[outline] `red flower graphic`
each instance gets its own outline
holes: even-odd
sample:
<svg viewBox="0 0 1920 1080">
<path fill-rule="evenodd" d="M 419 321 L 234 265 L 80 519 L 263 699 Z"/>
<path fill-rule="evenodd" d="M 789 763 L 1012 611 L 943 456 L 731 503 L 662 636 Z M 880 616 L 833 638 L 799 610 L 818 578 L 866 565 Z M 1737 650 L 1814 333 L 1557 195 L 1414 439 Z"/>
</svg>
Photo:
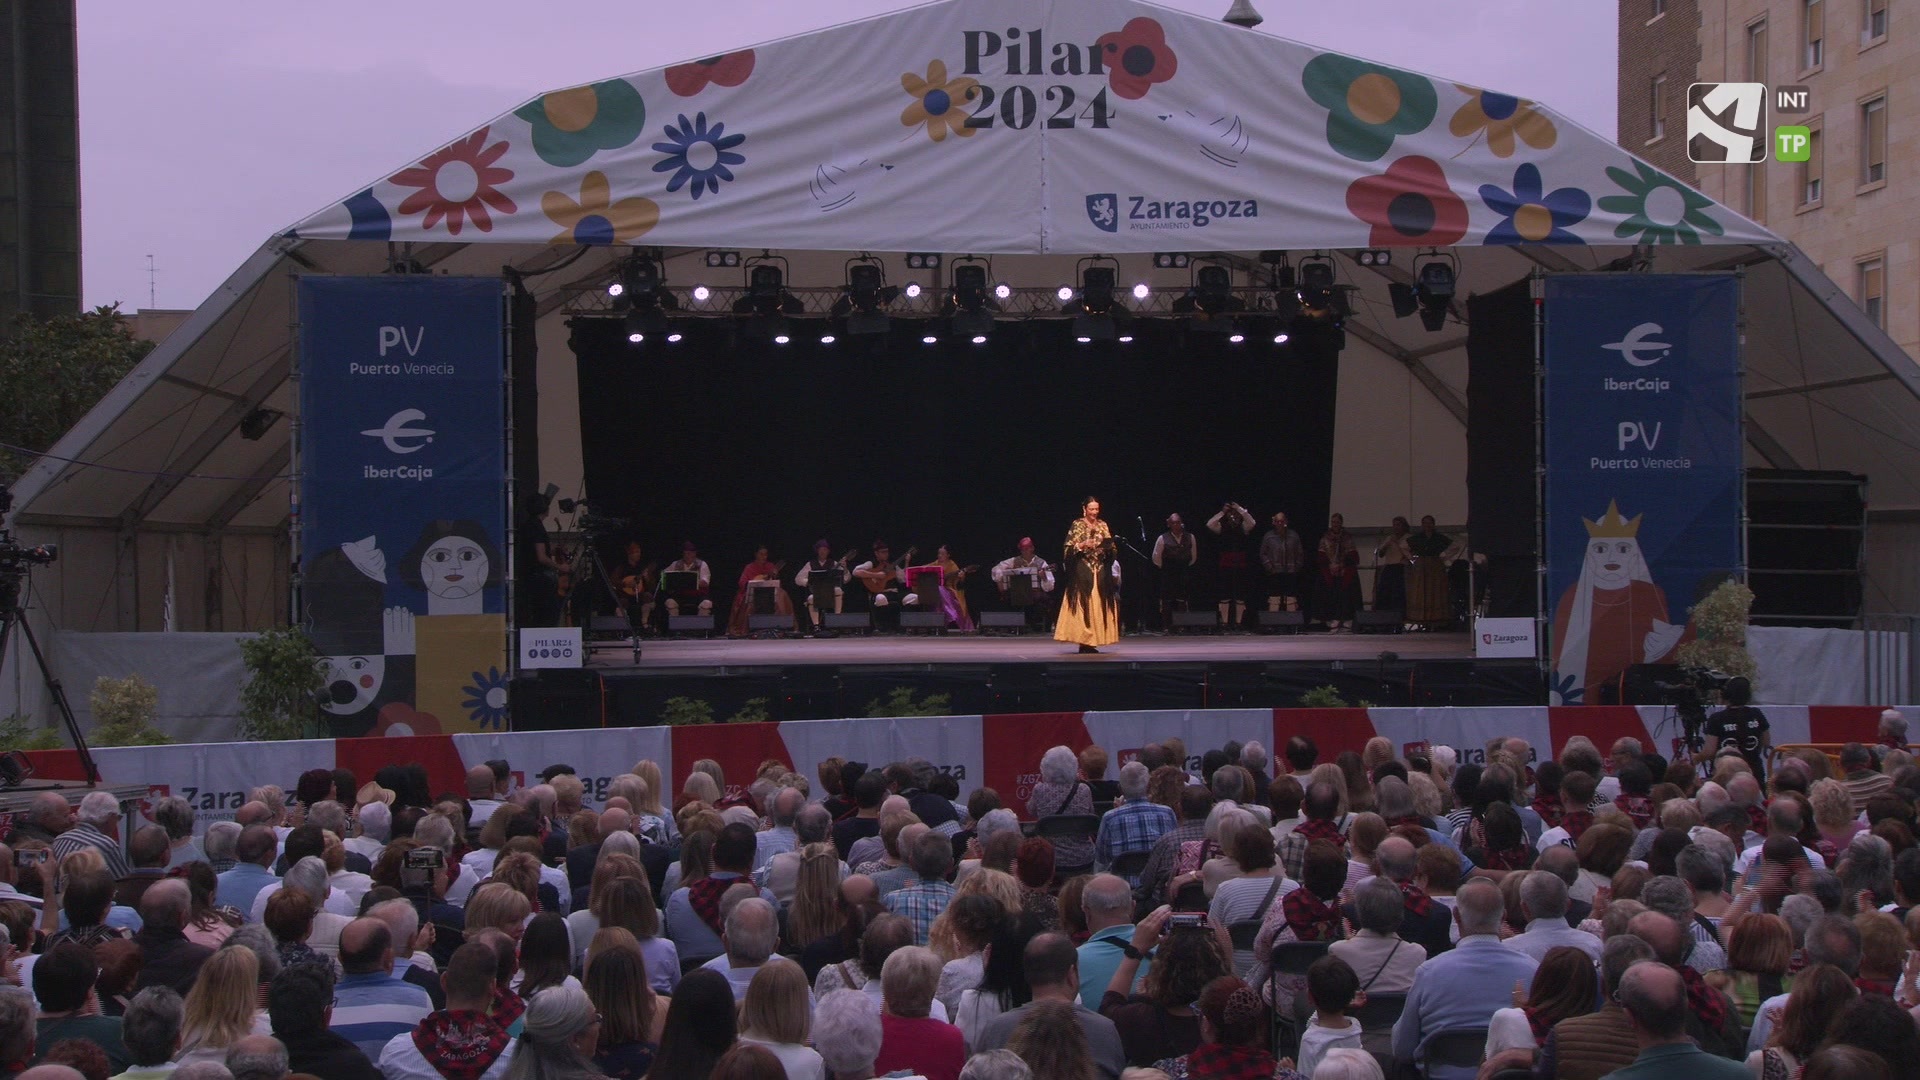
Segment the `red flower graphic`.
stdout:
<svg viewBox="0 0 1920 1080">
<path fill-rule="evenodd" d="M 1144 97 L 1153 84 L 1170 80 L 1177 72 L 1177 58 L 1166 42 L 1163 29 L 1156 20 L 1140 17 L 1129 20 L 1121 31 L 1104 34 L 1096 42 L 1108 74 L 1111 89 L 1122 98 L 1137 99 Z"/>
<path fill-rule="evenodd" d="M 1449 246 L 1459 241 L 1467 231 L 1469 220 L 1466 203 L 1452 191 L 1440 166 L 1429 158 L 1409 155 L 1394 162 L 1383 175 L 1364 177 L 1349 186 L 1345 200 L 1352 215 L 1372 226 L 1368 242 L 1370 246 Z"/>
<path fill-rule="evenodd" d="M 666 82 L 671 91 L 680 97 L 690 97 L 698 94 L 710 84 L 731 87 L 739 86 L 748 79 L 754 69 L 755 55 L 752 50 L 745 50 L 668 68 L 665 73 Z"/>
<path fill-rule="evenodd" d="M 501 214 L 514 214 L 518 207 L 500 188 L 515 176 L 511 170 L 494 165 L 509 149 L 506 140 L 485 146 L 490 128 L 484 128 L 426 157 L 418 165 L 395 174 L 390 181 L 396 185 L 420 189 L 407 196 L 396 209 L 402 216 L 425 212 L 420 228 L 430 230 L 445 217 L 448 234 L 458 237 L 467 218 L 483 233 L 492 229 L 488 207 Z"/>
</svg>

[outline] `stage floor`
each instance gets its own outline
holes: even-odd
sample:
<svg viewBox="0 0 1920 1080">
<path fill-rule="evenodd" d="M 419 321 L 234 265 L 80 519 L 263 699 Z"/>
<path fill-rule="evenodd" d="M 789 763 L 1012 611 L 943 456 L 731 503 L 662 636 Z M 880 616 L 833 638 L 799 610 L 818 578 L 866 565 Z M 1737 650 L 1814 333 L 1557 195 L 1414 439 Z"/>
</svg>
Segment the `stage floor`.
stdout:
<svg viewBox="0 0 1920 1080">
<path fill-rule="evenodd" d="M 643 641 L 641 658 L 636 665 L 628 648 L 610 643 L 593 648 L 590 666 L 606 672 L 641 669 L 649 671 L 831 665 L 846 667 L 885 665 L 987 665 L 1021 663 L 1067 663 L 1092 667 L 1142 664 L 1372 661 L 1389 651 L 1402 661 L 1472 659 L 1471 635 L 1462 633 L 1140 636 L 1129 636 L 1093 655 L 1081 655 L 1072 647 L 1039 633 L 1022 636 L 849 636 L 827 639 L 656 639 Z"/>
</svg>

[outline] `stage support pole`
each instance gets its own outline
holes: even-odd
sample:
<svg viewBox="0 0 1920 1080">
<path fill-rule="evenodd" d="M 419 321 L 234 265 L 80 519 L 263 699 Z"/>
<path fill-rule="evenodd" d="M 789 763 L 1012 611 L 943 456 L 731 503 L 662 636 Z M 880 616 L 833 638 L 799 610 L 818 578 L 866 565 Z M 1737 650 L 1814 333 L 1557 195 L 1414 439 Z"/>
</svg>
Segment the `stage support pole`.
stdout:
<svg viewBox="0 0 1920 1080">
<path fill-rule="evenodd" d="M 290 315 L 288 360 L 290 397 L 288 435 L 291 447 L 289 457 L 289 527 L 290 561 L 287 626 L 299 628 L 303 623 L 303 604 L 302 443 L 303 421 L 301 382 L 302 354 L 298 274 L 289 274 L 287 281 Z"/>
<path fill-rule="evenodd" d="M 1548 573 L 1546 542 L 1546 415 L 1544 349 L 1544 292 L 1545 272 L 1537 267 L 1529 276 L 1534 316 L 1535 442 L 1536 566 L 1536 659 L 1541 677 L 1541 685 L 1546 688 L 1548 705 L 1552 703 L 1552 643 L 1548 640 L 1551 624 L 1547 605 Z"/>
<path fill-rule="evenodd" d="M 1735 367 L 1738 374 L 1741 406 L 1736 415 L 1736 427 L 1738 437 L 1735 447 L 1738 481 L 1736 490 L 1739 509 L 1739 559 L 1735 579 L 1749 585 L 1749 528 L 1750 524 L 1746 483 L 1745 450 L 1746 446 L 1745 375 L 1745 337 L 1747 324 L 1744 300 L 1745 267 L 1734 269 L 1737 289 L 1737 322 Z"/>
<path fill-rule="evenodd" d="M 506 656 L 509 684 L 519 675 L 517 636 L 517 501 L 515 459 L 514 455 L 516 415 L 514 409 L 515 334 L 513 298 L 525 289 L 519 277 L 509 267 L 504 274 L 501 301 L 503 308 L 502 365 L 500 371 L 500 390 L 503 400 L 504 429 L 503 434 L 503 489 L 505 493 L 505 562 L 504 593 L 506 637 Z"/>
</svg>

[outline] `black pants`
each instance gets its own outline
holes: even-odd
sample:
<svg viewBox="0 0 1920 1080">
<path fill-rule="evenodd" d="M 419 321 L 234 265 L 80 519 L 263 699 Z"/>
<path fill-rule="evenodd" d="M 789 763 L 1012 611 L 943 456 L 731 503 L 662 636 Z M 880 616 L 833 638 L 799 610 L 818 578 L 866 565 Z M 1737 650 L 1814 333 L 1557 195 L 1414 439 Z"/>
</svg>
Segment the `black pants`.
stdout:
<svg viewBox="0 0 1920 1080">
<path fill-rule="evenodd" d="M 1169 563 L 1162 566 L 1160 585 L 1162 618 L 1170 624 L 1170 613 L 1177 608 L 1183 611 L 1190 606 L 1192 571 L 1190 566 Z"/>
<path fill-rule="evenodd" d="M 1291 598 L 1298 601 L 1300 597 L 1299 588 L 1299 576 L 1297 572 L 1284 572 L 1265 574 L 1266 599 L 1270 600 Z"/>
<path fill-rule="evenodd" d="M 1404 611 L 1406 598 L 1405 564 L 1389 564 L 1380 567 L 1375 583 L 1373 607 L 1374 611 Z"/>
</svg>

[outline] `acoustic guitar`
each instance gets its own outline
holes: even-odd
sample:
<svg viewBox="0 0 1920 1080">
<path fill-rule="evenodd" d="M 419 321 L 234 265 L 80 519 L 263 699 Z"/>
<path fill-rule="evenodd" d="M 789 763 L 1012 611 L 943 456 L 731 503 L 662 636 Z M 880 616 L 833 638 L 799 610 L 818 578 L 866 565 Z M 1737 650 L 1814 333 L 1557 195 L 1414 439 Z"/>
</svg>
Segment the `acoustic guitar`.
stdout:
<svg viewBox="0 0 1920 1080">
<path fill-rule="evenodd" d="M 890 562 L 887 570 L 873 569 L 854 571 L 855 576 L 867 587 L 870 593 L 875 595 L 888 591 L 900 567 L 911 564 L 917 552 L 917 547 L 910 547 L 899 562 Z"/>
</svg>

